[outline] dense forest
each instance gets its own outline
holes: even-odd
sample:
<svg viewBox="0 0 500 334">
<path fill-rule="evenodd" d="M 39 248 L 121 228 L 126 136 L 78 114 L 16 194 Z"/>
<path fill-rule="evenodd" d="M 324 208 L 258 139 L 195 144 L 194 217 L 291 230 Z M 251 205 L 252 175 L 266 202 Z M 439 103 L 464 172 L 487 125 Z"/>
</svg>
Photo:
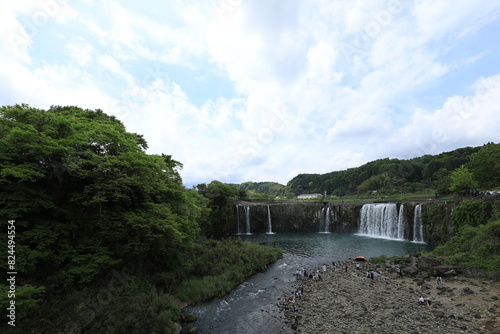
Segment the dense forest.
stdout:
<svg viewBox="0 0 500 334">
<path fill-rule="evenodd" d="M 94 333 L 170 333 L 181 316 L 173 297 L 193 303 L 225 294 L 246 278 L 281 257 L 281 251 L 243 242 L 212 240 L 206 237 L 218 237 L 222 232 L 217 229 L 218 220 L 226 218 L 223 212 L 237 200 L 237 192 L 234 188 L 215 181 L 207 185 L 200 185 L 197 190 L 184 188 L 179 172 L 183 165 L 168 155 L 147 155 L 147 141 L 140 135 L 128 132 L 119 120 L 98 110 L 53 106 L 46 111 L 25 105 L 0 107 L 0 208 L 2 239 L 2 258 L 10 260 L 1 262 L 2 272 L 17 272 L 12 285 L 0 285 L 0 306 L 4 310 L 14 302 L 15 318 L 1 317 L 2 328 L 21 333 L 89 332 Z"/>
<path fill-rule="evenodd" d="M 246 193 L 240 196 L 260 199 L 280 197 L 293 198 L 301 194 L 316 193 L 324 194 L 325 190 L 329 196 L 341 197 L 376 193 L 388 195 L 399 193 L 414 193 L 428 189 L 438 195 L 444 195 L 452 193 L 464 193 L 482 190 L 492 190 L 500 186 L 500 144 L 489 143 L 479 147 L 466 147 L 435 155 L 426 155 L 408 160 L 384 158 L 367 163 L 361 166 L 339 171 L 335 171 L 324 174 L 300 174 L 290 180 L 286 186 L 271 182 L 247 182 L 240 184 L 230 184 L 235 188 Z"/>
</svg>

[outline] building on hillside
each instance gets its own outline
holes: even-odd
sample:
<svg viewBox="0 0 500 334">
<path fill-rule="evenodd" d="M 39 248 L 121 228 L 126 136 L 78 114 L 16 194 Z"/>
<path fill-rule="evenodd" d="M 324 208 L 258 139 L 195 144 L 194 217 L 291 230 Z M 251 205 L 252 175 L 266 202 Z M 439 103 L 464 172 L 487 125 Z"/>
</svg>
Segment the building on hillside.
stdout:
<svg viewBox="0 0 500 334">
<path fill-rule="evenodd" d="M 316 194 L 302 194 L 297 197 L 299 199 L 312 199 L 321 198 L 323 195 L 319 193 L 314 193 Z"/>
</svg>

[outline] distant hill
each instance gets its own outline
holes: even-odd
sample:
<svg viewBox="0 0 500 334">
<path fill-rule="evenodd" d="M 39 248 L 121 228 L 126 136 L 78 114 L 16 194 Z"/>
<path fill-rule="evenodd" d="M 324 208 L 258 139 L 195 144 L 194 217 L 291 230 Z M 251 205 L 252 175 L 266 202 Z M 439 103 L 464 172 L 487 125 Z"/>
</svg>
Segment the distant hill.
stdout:
<svg viewBox="0 0 500 334">
<path fill-rule="evenodd" d="M 440 194 L 448 194 L 451 183 L 450 174 L 460 166 L 465 165 L 481 173 L 483 177 L 490 178 L 496 186 L 500 186 L 497 181 L 500 177 L 495 170 L 500 169 L 496 163 L 485 161 L 481 164 L 489 167 L 490 171 L 479 171 L 477 161 L 471 165 L 471 156 L 483 149 L 489 149 L 487 155 L 491 155 L 493 160 L 500 155 L 500 144 L 489 143 L 482 146 L 461 148 L 435 155 L 426 155 L 410 159 L 397 159 L 385 158 L 369 162 L 361 166 L 339 171 L 335 171 L 323 174 L 299 174 L 288 182 L 286 186 L 275 182 L 246 182 L 239 184 L 229 184 L 241 191 L 245 191 L 247 197 L 252 198 L 281 196 L 290 198 L 303 194 L 322 193 L 326 191 L 328 195 L 339 196 L 377 193 L 378 194 L 413 193 L 430 189 Z M 480 164 L 485 154 L 479 160 Z"/>
<path fill-rule="evenodd" d="M 286 192 L 289 196 L 305 193 L 322 193 L 326 191 L 328 195 L 343 196 L 371 192 L 389 193 L 402 192 L 414 192 L 424 189 L 432 188 L 441 193 L 448 192 L 450 181 L 449 177 L 450 173 L 460 166 L 469 162 L 471 155 L 479 151 L 483 147 L 464 147 L 449 152 L 445 152 L 437 155 L 427 155 L 406 160 L 388 158 L 376 160 L 354 168 L 322 174 L 299 174 L 288 182 Z"/>
<path fill-rule="evenodd" d="M 286 186 L 275 182 L 245 182 L 240 184 L 228 184 L 234 187 L 241 191 L 245 191 L 248 197 L 260 197 L 257 195 L 267 195 L 271 197 L 283 196 L 285 192 Z"/>
</svg>

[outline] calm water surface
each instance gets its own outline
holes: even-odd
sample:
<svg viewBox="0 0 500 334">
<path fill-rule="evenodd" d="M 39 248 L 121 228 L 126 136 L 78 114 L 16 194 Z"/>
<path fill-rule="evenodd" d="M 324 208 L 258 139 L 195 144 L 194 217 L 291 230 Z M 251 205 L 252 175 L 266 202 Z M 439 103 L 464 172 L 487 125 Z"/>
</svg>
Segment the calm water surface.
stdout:
<svg viewBox="0 0 500 334">
<path fill-rule="evenodd" d="M 262 334 L 285 333 L 291 333 L 283 322 L 283 316 L 277 306 L 278 298 L 291 291 L 292 284 L 295 280 L 294 273 L 298 268 L 315 269 L 324 264 L 329 264 L 333 261 L 342 261 L 359 256 L 372 257 L 384 254 L 388 256 L 400 255 L 423 250 L 432 250 L 427 244 L 372 238 L 353 234 L 315 233 L 281 233 L 277 234 L 258 234 L 237 236 L 243 240 L 267 245 L 271 247 L 282 248 L 285 257 L 272 265 L 266 272 L 257 274 L 250 278 L 225 297 L 221 299 L 216 299 L 208 303 L 189 309 L 190 312 L 197 316 L 198 320 L 195 324 L 199 329 L 199 333 L 208 334 L 247 334 L 258 333 Z"/>
</svg>

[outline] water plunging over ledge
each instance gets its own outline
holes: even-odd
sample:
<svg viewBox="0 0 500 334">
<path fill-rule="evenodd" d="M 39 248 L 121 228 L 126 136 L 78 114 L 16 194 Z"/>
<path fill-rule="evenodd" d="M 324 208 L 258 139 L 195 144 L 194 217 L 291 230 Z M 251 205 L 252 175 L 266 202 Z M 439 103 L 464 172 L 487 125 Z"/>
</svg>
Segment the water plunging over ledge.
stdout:
<svg viewBox="0 0 500 334">
<path fill-rule="evenodd" d="M 267 205 L 268 217 L 268 230 L 267 234 L 274 234 L 274 232 L 272 230 L 272 223 L 270 207 L 271 206 Z"/>
<path fill-rule="evenodd" d="M 414 215 L 411 226 L 408 222 L 407 218 L 406 207 L 404 204 L 399 205 L 399 211 L 396 203 L 378 203 L 374 204 L 367 204 L 363 205 L 360 212 L 359 227 L 358 233 L 361 235 L 378 238 L 384 238 L 398 240 L 407 240 L 417 242 L 424 242 L 423 235 L 423 229 L 421 215 L 421 204 L 416 205 L 414 209 Z"/>
<path fill-rule="evenodd" d="M 319 215 L 320 216 L 319 229 L 319 233 L 330 233 L 330 223 L 331 219 L 330 212 L 330 208 L 331 207 L 328 206 L 321 208 Z"/>
</svg>

